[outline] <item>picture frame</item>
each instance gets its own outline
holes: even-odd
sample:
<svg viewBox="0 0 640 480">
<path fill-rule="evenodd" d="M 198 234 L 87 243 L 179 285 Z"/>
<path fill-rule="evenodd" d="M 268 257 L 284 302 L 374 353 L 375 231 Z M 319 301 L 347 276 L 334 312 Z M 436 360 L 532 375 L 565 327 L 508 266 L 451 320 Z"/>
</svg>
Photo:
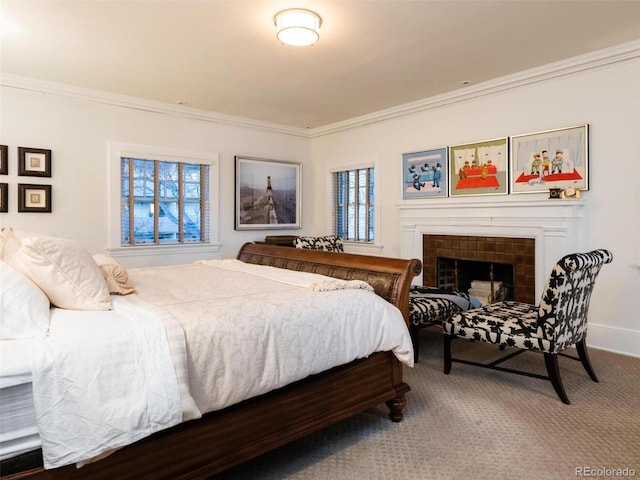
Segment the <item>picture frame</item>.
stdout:
<svg viewBox="0 0 640 480">
<path fill-rule="evenodd" d="M 449 191 L 449 196 L 490 195 L 507 194 L 509 181 L 508 172 L 508 136 L 494 139 L 458 145 L 449 147 L 449 176 L 450 180 Z"/>
<path fill-rule="evenodd" d="M 51 150 L 26 147 L 18 147 L 18 175 L 21 176 L 47 177 L 51 177 Z"/>
<path fill-rule="evenodd" d="M 552 188 L 564 189 L 570 186 L 576 190 L 589 190 L 589 150 L 588 146 L 589 128 L 588 124 L 573 126 L 514 136 L 511 137 L 511 166 L 510 187 L 512 193 L 548 192 Z"/>
<path fill-rule="evenodd" d="M 448 197 L 449 174 L 448 151 L 447 147 L 402 154 L 402 185 L 403 199 L 408 199 L 442 197 Z"/>
<path fill-rule="evenodd" d="M 0 213 L 7 213 L 8 211 L 8 183 L 0 183 Z"/>
<path fill-rule="evenodd" d="M 18 184 L 18 212 L 30 212 L 51 213 L 52 209 L 52 185 L 28 184 Z"/>
<path fill-rule="evenodd" d="M 235 230 L 270 229 L 301 229 L 301 172 L 302 164 L 298 162 L 290 162 L 243 156 L 235 156 Z"/>
<path fill-rule="evenodd" d="M 8 175 L 8 146 L 6 145 L 0 145 L 0 175 Z"/>
</svg>

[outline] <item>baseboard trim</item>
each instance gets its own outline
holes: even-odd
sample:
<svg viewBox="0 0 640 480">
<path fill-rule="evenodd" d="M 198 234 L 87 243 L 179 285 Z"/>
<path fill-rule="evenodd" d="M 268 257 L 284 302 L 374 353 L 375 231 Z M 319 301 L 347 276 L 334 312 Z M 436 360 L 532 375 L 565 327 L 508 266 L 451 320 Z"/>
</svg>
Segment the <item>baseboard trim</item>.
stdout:
<svg viewBox="0 0 640 480">
<path fill-rule="evenodd" d="M 613 327 L 606 325 L 589 323 L 587 341 L 589 348 L 595 348 L 635 357 L 640 357 L 640 331 L 636 330 Z"/>
</svg>

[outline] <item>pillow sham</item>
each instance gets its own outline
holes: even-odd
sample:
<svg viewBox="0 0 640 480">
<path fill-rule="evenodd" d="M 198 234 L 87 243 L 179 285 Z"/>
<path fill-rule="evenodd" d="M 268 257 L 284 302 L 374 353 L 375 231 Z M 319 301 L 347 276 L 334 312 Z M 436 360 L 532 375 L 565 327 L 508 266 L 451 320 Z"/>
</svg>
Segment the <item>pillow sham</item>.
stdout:
<svg viewBox="0 0 640 480">
<path fill-rule="evenodd" d="M 128 272 L 112 257 L 105 254 L 96 254 L 92 257 L 100 269 L 105 280 L 110 293 L 114 294 L 125 295 L 135 292 L 135 288 L 128 284 Z"/>
<path fill-rule="evenodd" d="M 32 281 L 3 261 L 0 261 L 0 339 L 4 340 L 11 339 L 29 338 L 46 334 L 49 326 L 49 315 L 50 303 L 46 295 Z"/>
<path fill-rule="evenodd" d="M 47 236 L 37 236 L 24 238 L 19 249 L 12 257 L 11 264 L 34 282 L 47 296 L 53 305 L 61 308 L 77 310 L 111 310 L 112 306 L 110 295 L 103 275 L 89 252 L 73 240 Z"/>
<path fill-rule="evenodd" d="M 10 263 L 11 258 L 13 257 L 20 247 L 23 239 L 28 237 L 41 235 L 36 233 L 25 231 L 17 231 L 10 227 L 4 227 L 0 229 L 0 259 Z"/>
</svg>

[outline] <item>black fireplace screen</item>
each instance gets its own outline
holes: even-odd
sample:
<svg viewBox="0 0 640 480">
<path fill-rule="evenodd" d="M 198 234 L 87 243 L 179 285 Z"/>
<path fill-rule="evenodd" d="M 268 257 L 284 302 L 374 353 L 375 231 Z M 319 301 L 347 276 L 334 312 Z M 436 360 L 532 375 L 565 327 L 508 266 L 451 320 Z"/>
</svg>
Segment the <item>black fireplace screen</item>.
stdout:
<svg viewBox="0 0 640 480">
<path fill-rule="evenodd" d="M 479 297 L 483 303 L 513 299 L 514 283 L 514 268 L 512 264 L 457 259 L 444 257 L 437 257 L 437 286 L 441 288 L 450 288 L 466 292 Z"/>
</svg>

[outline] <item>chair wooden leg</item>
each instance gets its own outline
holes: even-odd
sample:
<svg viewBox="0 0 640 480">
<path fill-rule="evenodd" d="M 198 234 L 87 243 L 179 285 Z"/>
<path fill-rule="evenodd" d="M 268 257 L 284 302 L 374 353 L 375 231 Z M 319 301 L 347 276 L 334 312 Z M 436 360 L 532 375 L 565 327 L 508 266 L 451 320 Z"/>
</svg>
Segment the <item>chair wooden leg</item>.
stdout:
<svg viewBox="0 0 640 480">
<path fill-rule="evenodd" d="M 414 353 L 414 363 L 418 363 L 419 355 L 419 341 L 420 327 L 412 324 L 410 327 L 410 334 L 412 342 Z"/>
<path fill-rule="evenodd" d="M 579 357 L 583 366 L 589 375 L 591 379 L 595 382 L 599 382 L 599 381 L 592 367 L 588 356 L 585 339 L 583 338 L 582 340 L 576 343 L 576 349 Z"/>
<path fill-rule="evenodd" d="M 555 390 L 562 402 L 566 404 L 570 404 L 569 400 L 564 389 L 560 376 L 559 366 L 558 361 L 558 355 L 556 354 L 544 353 L 545 364 L 549 378 Z"/>
<path fill-rule="evenodd" d="M 451 359 L 451 343 L 454 337 L 451 335 L 445 333 L 443 334 L 444 348 L 444 373 L 449 374 L 451 367 L 452 360 Z"/>
</svg>

